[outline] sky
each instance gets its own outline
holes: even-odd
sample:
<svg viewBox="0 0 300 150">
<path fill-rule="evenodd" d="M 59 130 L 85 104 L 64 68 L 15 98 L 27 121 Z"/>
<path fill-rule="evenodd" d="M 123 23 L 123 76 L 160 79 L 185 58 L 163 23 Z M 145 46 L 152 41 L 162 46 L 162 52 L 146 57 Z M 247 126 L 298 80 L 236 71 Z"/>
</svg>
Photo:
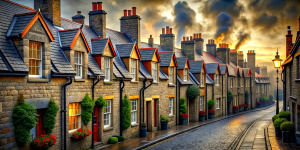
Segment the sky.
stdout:
<svg viewBox="0 0 300 150">
<path fill-rule="evenodd" d="M 159 35 L 162 33 L 161 28 L 168 26 L 173 29 L 176 39 L 176 47 L 180 47 L 180 42 L 183 36 L 191 36 L 195 33 L 201 33 L 204 40 L 204 51 L 209 39 L 213 39 L 218 42 L 223 42 L 228 43 L 231 49 L 237 49 L 244 52 L 244 57 L 246 60 L 246 54 L 248 50 L 255 50 L 256 54 L 256 64 L 261 65 L 268 65 L 269 71 L 274 68 L 271 59 L 274 59 L 277 48 L 282 59 L 286 59 L 285 52 L 285 36 L 287 33 L 287 26 L 290 24 L 294 42 L 299 28 L 300 4 L 300 0 L 209 0 L 188 0 L 184 1 L 172 0 L 103 0 L 103 8 L 107 13 L 107 28 L 113 29 L 119 31 L 120 29 L 120 23 L 119 19 L 122 17 L 124 8 L 129 10 L 133 7 L 137 7 L 137 15 L 141 16 L 141 41 L 147 42 L 150 35 L 153 35 L 154 42 L 159 44 Z M 88 24 L 88 12 L 92 10 L 92 3 L 96 0 L 61 0 L 61 16 L 71 20 L 79 9 L 85 17 L 85 24 Z M 27 6 L 33 8 L 33 0 L 11 0 Z"/>
</svg>

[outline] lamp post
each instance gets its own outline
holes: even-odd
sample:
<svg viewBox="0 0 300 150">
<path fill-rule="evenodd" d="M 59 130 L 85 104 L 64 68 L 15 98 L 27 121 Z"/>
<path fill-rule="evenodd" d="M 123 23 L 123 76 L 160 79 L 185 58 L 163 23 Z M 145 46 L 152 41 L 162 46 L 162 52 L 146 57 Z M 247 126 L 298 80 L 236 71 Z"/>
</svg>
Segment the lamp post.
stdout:
<svg viewBox="0 0 300 150">
<path fill-rule="evenodd" d="M 276 70 L 277 74 L 277 79 L 276 77 L 277 81 L 277 95 L 276 110 L 276 114 L 280 113 L 279 112 L 279 99 L 278 84 L 279 80 L 278 75 L 278 71 L 281 65 L 281 63 L 282 59 L 280 59 L 280 55 L 278 55 L 278 48 L 275 56 L 275 59 L 272 60 L 274 64 L 274 66 Z"/>
</svg>

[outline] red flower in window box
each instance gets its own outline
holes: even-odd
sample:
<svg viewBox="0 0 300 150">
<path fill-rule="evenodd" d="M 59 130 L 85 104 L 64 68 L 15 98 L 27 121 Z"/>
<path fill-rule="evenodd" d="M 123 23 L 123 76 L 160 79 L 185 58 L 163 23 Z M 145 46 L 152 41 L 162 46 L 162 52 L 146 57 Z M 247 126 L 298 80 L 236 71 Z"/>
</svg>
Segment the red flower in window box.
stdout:
<svg viewBox="0 0 300 150">
<path fill-rule="evenodd" d="M 246 104 L 242 105 L 245 107 L 248 107 L 248 105 Z"/>
<path fill-rule="evenodd" d="M 50 134 L 46 135 L 42 135 L 34 139 L 33 138 L 32 145 L 34 148 L 35 149 L 48 149 L 54 145 L 55 145 L 56 141 L 56 137 L 54 135 Z"/>
<path fill-rule="evenodd" d="M 257 102 L 258 105 L 261 105 L 263 103 L 261 102 Z"/>
<path fill-rule="evenodd" d="M 215 110 L 208 110 L 208 113 L 211 114 L 215 114 Z"/>
<path fill-rule="evenodd" d="M 244 107 L 244 104 L 240 104 L 239 107 Z"/>
<path fill-rule="evenodd" d="M 239 109 L 239 107 L 237 106 L 233 106 L 233 109 Z"/>
<path fill-rule="evenodd" d="M 199 115 L 204 116 L 206 115 L 206 112 L 204 111 L 199 111 Z"/>
<path fill-rule="evenodd" d="M 189 115 L 187 114 L 180 114 L 180 119 L 185 119 L 189 117 Z"/>
<path fill-rule="evenodd" d="M 91 134 L 93 133 L 88 129 L 83 129 L 79 128 L 79 130 L 78 128 L 76 132 L 72 134 L 71 138 L 75 140 L 81 139 L 85 137 L 90 135 Z"/>
</svg>

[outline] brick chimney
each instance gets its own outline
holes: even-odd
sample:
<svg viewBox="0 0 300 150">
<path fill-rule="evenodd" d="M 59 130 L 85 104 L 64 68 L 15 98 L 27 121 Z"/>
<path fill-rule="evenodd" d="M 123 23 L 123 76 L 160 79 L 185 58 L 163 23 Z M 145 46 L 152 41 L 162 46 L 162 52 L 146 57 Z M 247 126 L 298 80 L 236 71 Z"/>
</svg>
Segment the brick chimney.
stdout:
<svg viewBox="0 0 300 150">
<path fill-rule="evenodd" d="M 47 17 L 53 21 L 53 24 L 60 26 L 61 26 L 61 13 L 60 0 L 34 0 L 34 8 L 35 10 L 39 10 L 40 9 L 43 14 L 47 16 Z"/>
<path fill-rule="evenodd" d="M 238 58 L 237 60 L 238 55 L 236 50 L 234 49 L 235 50 L 230 50 L 230 61 L 236 65 L 237 67 L 238 63 Z"/>
<path fill-rule="evenodd" d="M 189 60 L 195 60 L 195 42 L 192 37 L 191 35 L 189 40 L 187 37 L 187 40 L 185 40 L 181 41 L 181 49 L 185 55 L 187 55 Z"/>
<path fill-rule="evenodd" d="M 92 28 L 96 30 L 101 37 L 102 38 L 106 38 L 106 15 L 107 13 L 103 10 L 102 9 L 102 2 L 93 2 L 92 5 L 92 11 L 89 12 L 89 24 Z"/>
<path fill-rule="evenodd" d="M 243 68 L 247 68 L 245 67 L 243 61 L 244 63 L 244 58 L 243 51 L 238 51 L 237 57 L 238 61 L 237 59 L 237 65 Z"/>
<path fill-rule="evenodd" d="M 201 37 L 201 33 L 195 33 L 194 35 L 194 39 L 193 39 L 195 43 L 195 48 L 196 52 L 202 56 L 203 56 L 203 43 L 204 41 Z"/>
<path fill-rule="evenodd" d="M 251 71 L 251 81 L 250 86 L 252 87 L 249 92 L 251 93 L 252 91 L 252 96 L 250 95 L 250 103 L 251 101 L 252 103 L 252 107 L 255 108 L 256 104 L 256 99 L 255 101 L 256 93 L 256 85 L 254 81 L 255 77 L 255 73 L 256 61 L 256 55 L 254 50 L 248 50 L 247 57 L 247 69 L 248 67 Z M 252 100 L 251 98 L 252 97 Z"/>
<path fill-rule="evenodd" d="M 219 47 L 218 49 L 217 47 L 216 57 L 222 61 L 223 63 L 228 64 L 229 64 L 230 60 L 230 48 L 228 48 L 228 44 L 224 43 L 222 43 Z"/>
<path fill-rule="evenodd" d="M 72 19 L 73 21 L 81 24 L 84 24 L 85 15 L 84 17 L 81 13 L 81 11 L 77 11 L 77 15 L 73 16 Z"/>
<path fill-rule="evenodd" d="M 160 45 L 164 50 L 169 51 L 174 51 L 175 47 L 175 36 L 172 32 L 172 28 L 169 28 L 169 26 L 165 27 L 167 28 L 162 28 L 162 33 L 160 35 Z"/>
<path fill-rule="evenodd" d="M 260 68 L 258 65 L 255 67 L 255 72 L 259 74 L 261 73 Z"/>
<path fill-rule="evenodd" d="M 208 44 L 206 44 L 206 52 L 214 56 L 215 58 L 216 56 L 216 43 L 215 45 L 214 40 L 210 39 L 208 40 Z"/>
<path fill-rule="evenodd" d="M 291 33 L 290 26 L 287 26 L 287 30 L 286 41 L 286 56 L 287 58 L 289 54 L 292 49 L 293 45 L 292 40 L 293 35 Z"/>
<path fill-rule="evenodd" d="M 245 58 L 244 60 L 243 65 L 244 68 L 248 68 L 247 62 Z"/>
<path fill-rule="evenodd" d="M 148 40 L 148 43 L 150 47 L 153 47 L 154 43 L 153 41 L 154 39 L 153 40 L 152 36 L 151 34 Z"/>
<path fill-rule="evenodd" d="M 268 75 L 267 70 L 267 66 L 261 66 L 261 75 L 265 76 L 266 78 Z"/>
<path fill-rule="evenodd" d="M 136 15 L 136 7 L 132 7 L 132 11 L 128 9 L 128 15 L 126 16 L 124 11 L 124 17 L 123 15 L 120 19 L 120 28 L 121 32 L 122 32 L 126 33 L 129 37 L 137 43 L 138 47 L 140 47 L 140 38 L 141 40 L 140 31 L 140 20 L 141 20 L 140 16 Z M 130 13 L 132 12 L 132 14 Z"/>
</svg>

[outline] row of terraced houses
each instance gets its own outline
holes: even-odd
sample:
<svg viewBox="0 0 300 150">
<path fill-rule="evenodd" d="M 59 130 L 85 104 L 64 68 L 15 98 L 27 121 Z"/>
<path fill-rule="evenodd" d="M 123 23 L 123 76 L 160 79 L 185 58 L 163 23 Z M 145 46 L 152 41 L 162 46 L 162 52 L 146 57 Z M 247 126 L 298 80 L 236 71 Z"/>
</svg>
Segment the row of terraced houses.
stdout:
<svg viewBox="0 0 300 150">
<path fill-rule="evenodd" d="M 58 104 L 60 109 L 57 115 L 55 127 L 53 133 L 57 139 L 57 144 L 50 149 L 67 149 L 88 148 L 92 147 L 92 135 L 80 141 L 71 140 L 71 135 L 79 128 L 94 128 L 93 137 L 95 143 L 107 143 L 109 137 L 120 134 L 126 138 L 139 137 L 141 123 L 146 123 L 148 133 L 160 130 L 160 116 L 167 116 L 170 120 L 168 124 L 169 128 L 179 125 L 179 98 L 186 98 L 187 111 L 189 115 L 188 122 L 198 121 L 199 111 L 203 110 L 207 112 L 207 101 L 211 99 L 215 101 L 215 117 L 231 114 L 234 106 L 245 104 L 245 91 L 249 93 L 248 109 L 254 109 L 261 95 L 268 96 L 270 92 L 270 84 L 266 68 L 260 68 L 256 66 L 255 51 L 250 49 L 245 57 L 242 51 L 231 50 L 226 43 L 222 43 L 217 45 L 213 39 L 208 39 L 208 44 L 204 47 L 204 40 L 199 32 L 187 37 L 177 37 L 182 39 L 180 48 L 175 47 L 175 36 L 169 26 L 163 28 L 159 37 L 161 43 L 155 44 L 151 34 L 148 42 L 141 42 L 141 19 L 135 6 L 130 10 L 124 10 L 124 15 L 120 17 L 120 32 L 106 28 L 106 17 L 110 13 L 102 8 L 102 2 L 92 3 L 88 21 L 89 25 L 85 25 L 85 18 L 80 11 L 70 20 L 61 17 L 60 6 L 60 0 L 34 0 L 34 9 L 6 0 L 0 0 L 0 8 L 2 15 L 0 22 L 0 120 L 0 149 L 9 149 L 18 148 L 14 136 L 14 129 L 12 121 L 12 111 L 17 102 L 18 95 L 23 94 L 26 103 L 34 104 L 39 114 L 47 107 L 51 98 Z M 80 105 L 87 92 L 94 99 L 103 96 L 107 103 L 106 110 L 102 112 L 95 107 L 93 124 L 84 125 L 81 120 Z M 131 103 L 131 126 L 122 132 L 120 125 L 120 102 L 126 93 Z M 193 100 L 189 100 L 186 96 L 186 89 L 192 85 L 196 85 L 200 91 L 200 96 Z M 38 126 L 32 129 L 31 134 L 32 139 L 43 132 L 35 132 L 42 127 Z M 233 92 L 233 100 L 227 103 L 227 91 Z M 78 110 L 70 114 L 70 110 Z"/>
</svg>

